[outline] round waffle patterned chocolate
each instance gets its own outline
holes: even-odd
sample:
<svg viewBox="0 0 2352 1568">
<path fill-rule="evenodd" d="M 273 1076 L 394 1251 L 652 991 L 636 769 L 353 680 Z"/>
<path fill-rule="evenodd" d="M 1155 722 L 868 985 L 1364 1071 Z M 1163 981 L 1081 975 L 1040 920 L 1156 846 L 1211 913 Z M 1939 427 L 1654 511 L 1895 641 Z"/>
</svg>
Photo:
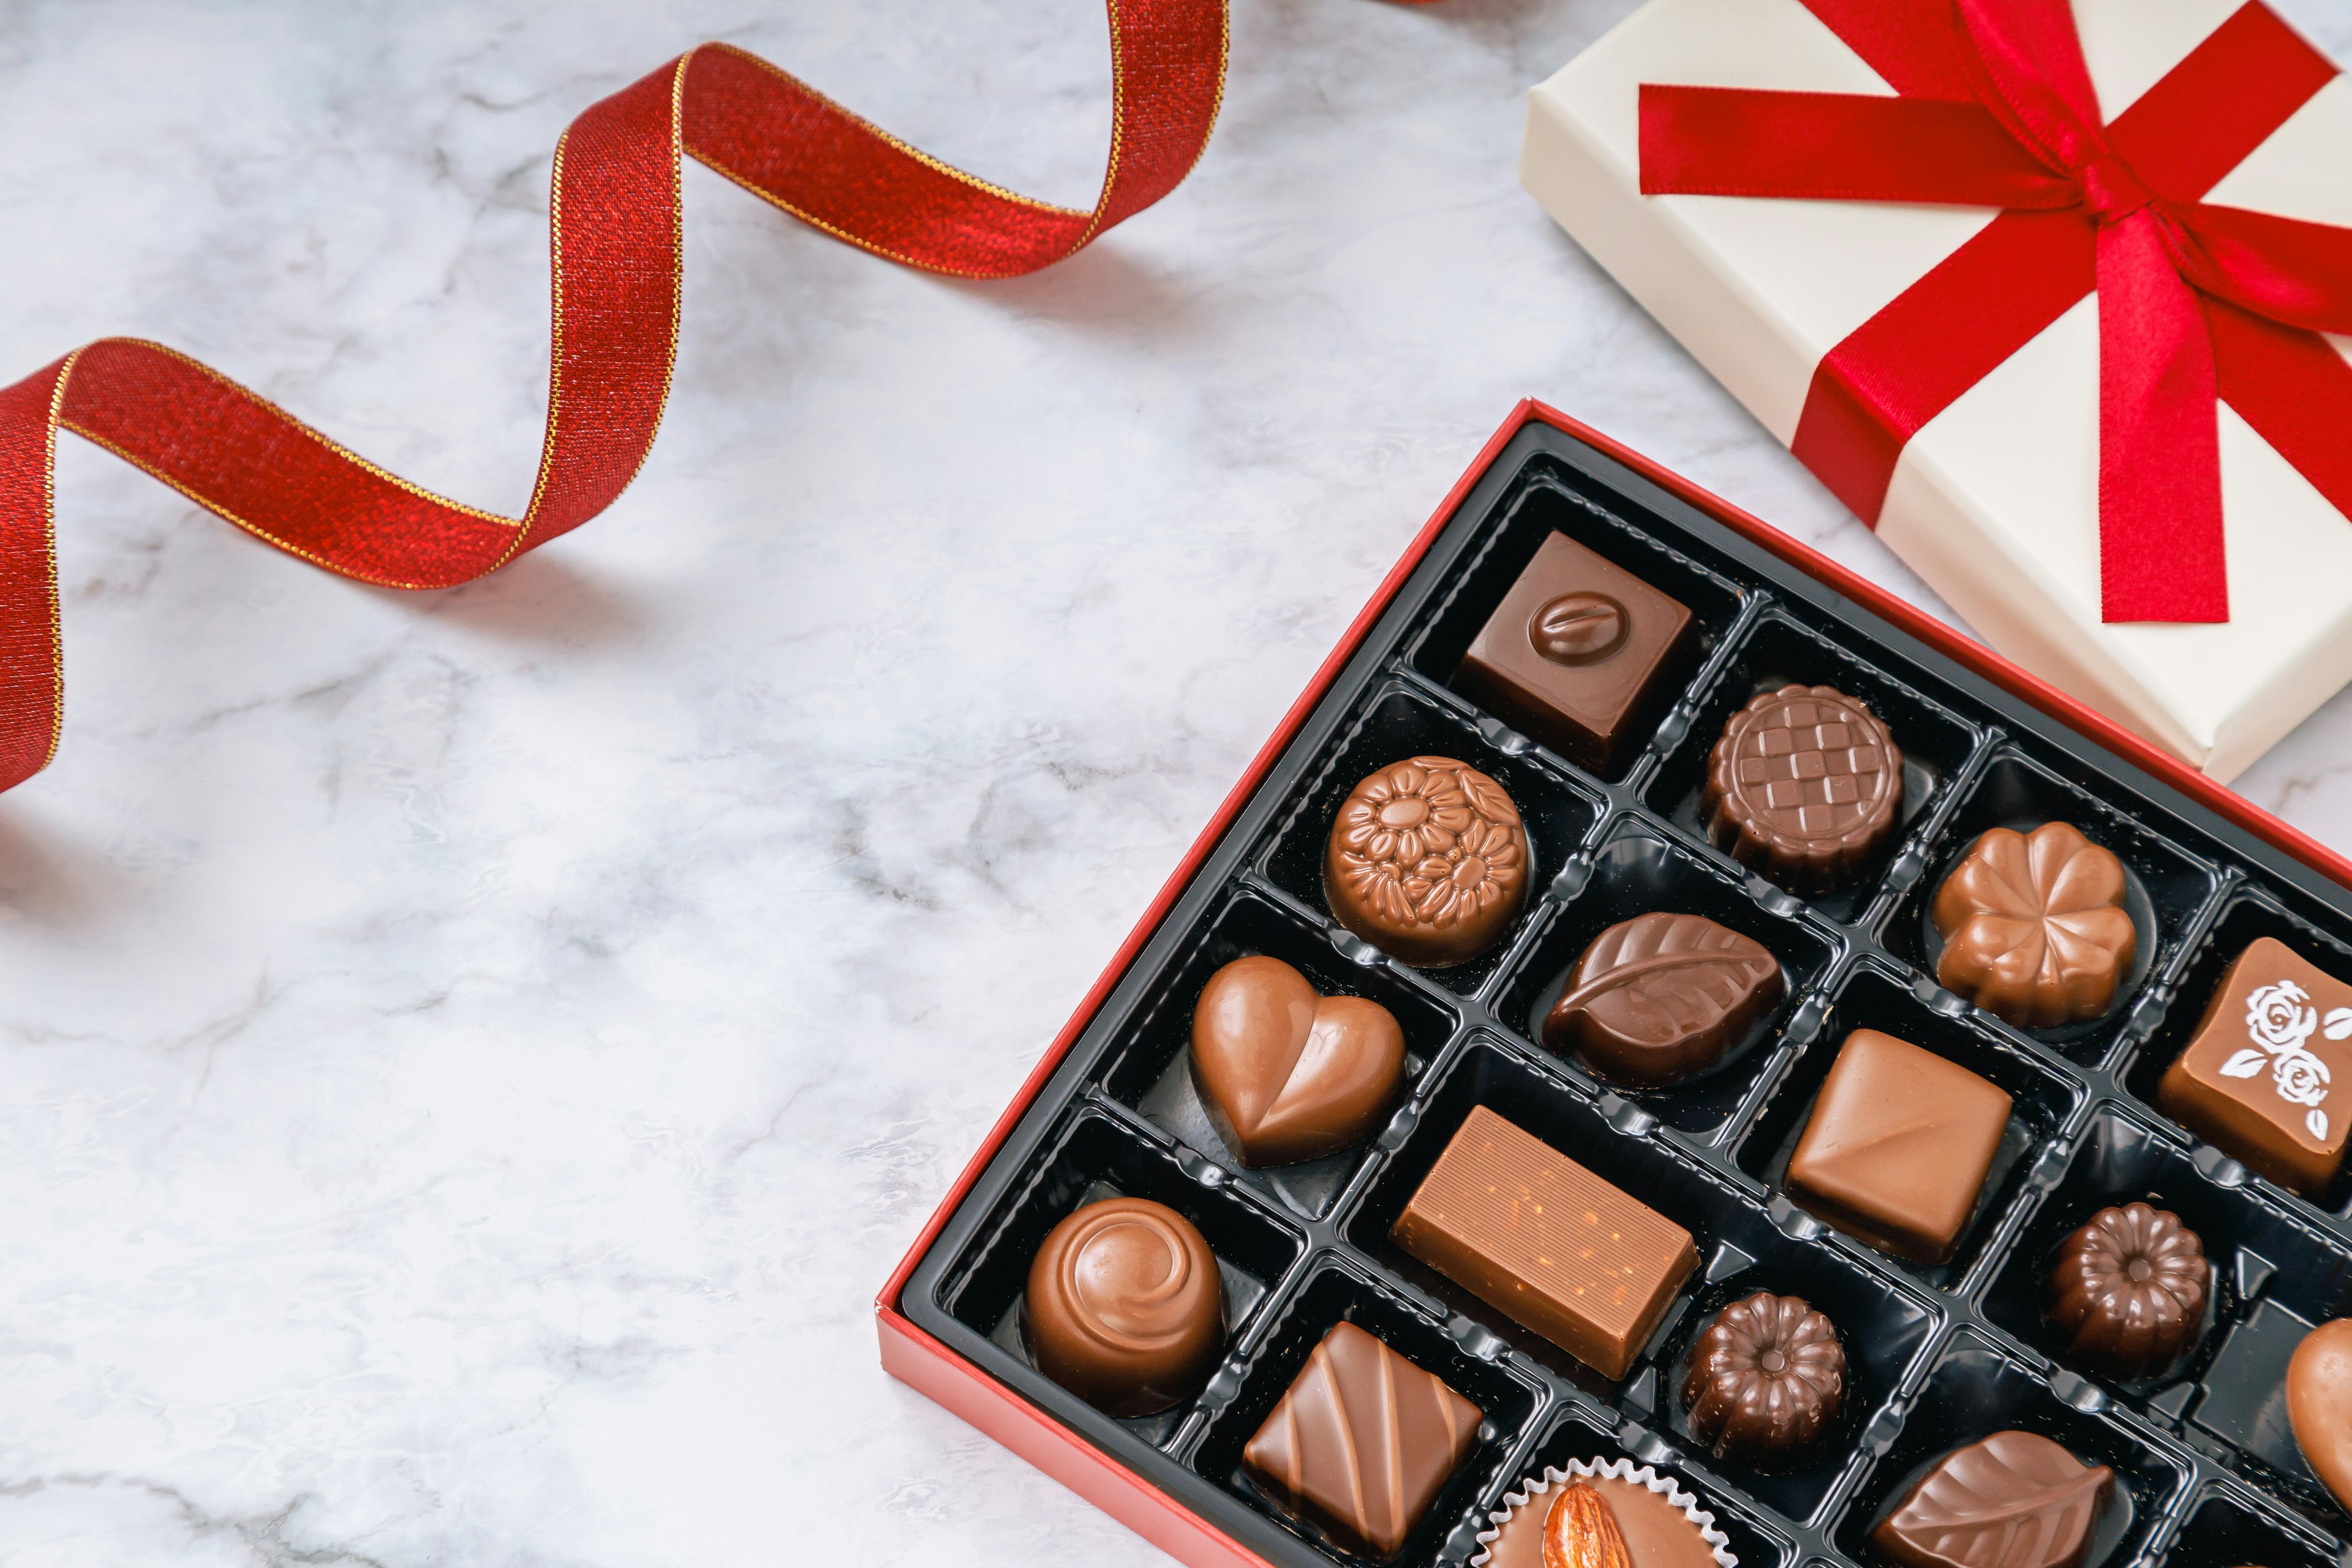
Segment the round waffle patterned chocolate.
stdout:
<svg viewBox="0 0 2352 1568">
<path fill-rule="evenodd" d="M 1831 688 L 1791 685 L 1758 696 L 1731 717 L 1710 755 L 1703 808 L 1711 837 L 1738 861 L 1808 889 L 1828 889 L 1846 879 L 1895 828 L 1903 798 L 1902 756 L 1886 726 L 1860 701 Z"/>
</svg>

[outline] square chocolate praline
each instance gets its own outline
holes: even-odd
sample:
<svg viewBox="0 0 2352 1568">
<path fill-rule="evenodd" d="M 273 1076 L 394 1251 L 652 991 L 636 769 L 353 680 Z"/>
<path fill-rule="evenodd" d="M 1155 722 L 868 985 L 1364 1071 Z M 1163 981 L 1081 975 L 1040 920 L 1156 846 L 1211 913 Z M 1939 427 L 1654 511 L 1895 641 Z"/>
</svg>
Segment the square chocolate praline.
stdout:
<svg viewBox="0 0 2352 1568">
<path fill-rule="evenodd" d="M 1506 721 L 1581 766 L 1598 772 L 1610 771 L 1625 752 L 1637 720 L 1681 662 L 1694 617 L 1686 606 L 1561 533 L 1547 539 L 1470 646 L 1456 673 L 1455 685 Z"/>
<path fill-rule="evenodd" d="M 1932 1266 L 1949 1260 L 1971 1215 L 2007 1125 L 2012 1104 L 2011 1094 L 1979 1075 L 1928 1050 L 1874 1029 L 1859 1028 L 1847 1037 L 1823 1084 L 1808 1124 L 1787 1167 L 1785 1187 L 1791 1201 L 1845 1233 L 1893 1256 Z"/>
</svg>

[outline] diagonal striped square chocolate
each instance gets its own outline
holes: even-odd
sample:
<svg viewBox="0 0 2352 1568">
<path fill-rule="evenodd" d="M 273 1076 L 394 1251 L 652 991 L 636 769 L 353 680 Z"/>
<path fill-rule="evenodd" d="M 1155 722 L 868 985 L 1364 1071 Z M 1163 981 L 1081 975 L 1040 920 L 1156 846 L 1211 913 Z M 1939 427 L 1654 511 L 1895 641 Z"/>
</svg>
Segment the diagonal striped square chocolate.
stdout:
<svg viewBox="0 0 2352 1568">
<path fill-rule="evenodd" d="M 1401 1547 L 1474 1443 L 1482 1416 L 1478 1407 L 1361 1329 L 1342 1321 L 1328 1333 L 1244 1451 L 1244 1464 L 1254 1479 L 1280 1499 L 1315 1519 L 1347 1543 L 1385 1557 Z"/>
</svg>

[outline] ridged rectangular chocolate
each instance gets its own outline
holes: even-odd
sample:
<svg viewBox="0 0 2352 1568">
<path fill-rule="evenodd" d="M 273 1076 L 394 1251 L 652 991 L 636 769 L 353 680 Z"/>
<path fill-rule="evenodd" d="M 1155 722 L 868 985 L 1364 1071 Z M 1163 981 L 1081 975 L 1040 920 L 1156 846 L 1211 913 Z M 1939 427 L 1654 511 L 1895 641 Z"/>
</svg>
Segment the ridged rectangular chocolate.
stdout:
<svg viewBox="0 0 2352 1568">
<path fill-rule="evenodd" d="M 1482 1105 L 1473 1110 L 1408 1204 L 1391 1234 L 1402 1248 L 1611 1378 L 1622 1377 L 1698 1258 L 1689 1232 Z"/>
</svg>

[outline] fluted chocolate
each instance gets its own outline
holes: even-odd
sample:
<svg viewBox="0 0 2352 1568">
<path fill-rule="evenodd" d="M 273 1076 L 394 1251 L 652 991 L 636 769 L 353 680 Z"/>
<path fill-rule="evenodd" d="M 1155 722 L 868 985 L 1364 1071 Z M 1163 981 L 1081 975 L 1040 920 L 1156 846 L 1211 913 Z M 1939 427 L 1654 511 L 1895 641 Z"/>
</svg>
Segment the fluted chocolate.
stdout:
<svg viewBox="0 0 2352 1568">
<path fill-rule="evenodd" d="M 1791 685 L 1760 694 L 1731 716 L 1710 753 L 1702 811 L 1714 841 L 1740 862 L 1801 890 L 1826 890 L 1846 882 L 1898 826 L 1904 792 L 1902 754 L 1886 725 L 1860 700 L 1828 687 Z"/>
<path fill-rule="evenodd" d="M 1229 963 L 1213 975 L 1197 1002 L 1191 1031 L 1191 1069 L 1197 1090 L 1218 1132 L 1248 1167 L 1279 1165 L 1337 1152 L 1364 1141 L 1392 1110 L 1403 1088 L 1405 1045 L 1401 1027 L 1390 1011 L 1366 998 L 1320 995 L 1296 968 L 1270 956 L 1252 955 Z"/>
<path fill-rule="evenodd" d="M 2027 834 L 1999 827 L 1982 833 L 1938 889 L 1932 907 L 1932 920 L 1945 942 L 1936 977 L 1947 989 L 2015 1026 L 2042 1027 L 2096 1018 L 2106 1012 L 2135 956 L 2137 935 L 2123 905 L 2126 881 L 2121 861 L 2066 823 L 2045 823 Z"/>
<path fill-rule="evenodd" d="M 1082 1206 L 1054 1227 L 1033 1260 L 1021 1315 L 1024 1337 L 1034 1363 L 1044 1374 L 1103 1411 L 1122 1417 L 1154 1414 L 1187 1400 L 1199 1391 L 1217 1363 L 1223 1336 L 1222 1282 L 1215 1258 L 1198 1229 L 1174 1210 L 1148 1200 L 1119 1196 Z"/>
<path fill-rule="evenodd" d="M 1255 1480 L 1283 1501 L 1316 1520 L 1346 1545 L 1387 1557 L 1402 1546 L 1475 1442 L 1482 1413 L 1469 1401 L 1360 1328 L 1344 1321 L 1330 1330 L 1244 1450 L 1243 1464 Z"/>
<path fill-rule="evenodd" d="M 2106 1466 L 2085 1466 L 2065 1448 L 2045 1436 L 2014 1430 L 2001 1432 L 1942 1457 L 1869 1536 L 1875 1552 L 1899 1568 L 2080 1568 L 2114 1482 L 2114 1472 Z"/>
<path fill-rule="evenodd" d="M 2209 1289 L 2210 1267 L 2199 1237 L 2172 1213 L 2137 1202 L 2101 1210 L 2066 1238 L 2050 1277 L 2052 1325 L 2071 1336 L 2069 1350 L 2073 1357 L 2119 1378 L 2138 1378 L 2162 1370 L 2189 1348 L 2200 1330 Z"/>
<path fill-rule="evenodd" d="M 1763 945 L 1700 915 L 1654 912 L 1609 927 L 1586 946 L 1568 977 L 1567 988 L 1543 1021 L 1542 1040 L 1552 1050 L 1576 1056 L 1604 1079 L 1635 1088 L 1669 1086 L 1717 1064 L 1784 994 L 1780 965 Z"/>
<path fill-rule="evenodd" d="M 1528 843 L 1519 812 L 1506 791 L 1491 778 L 1454 759 L 1421 755 L 1381 769 L 1359 782 L 1339 808 L 1330 834 L 1324 869 L 1325 891 L 1333 914 L 1349 930 L 1405 963 L 1424 968 L 1464 963 L 1492 949 L 1519 913 L 1527 895 L 1529 873 Z"/>
<path fill-rule="evenodd" d="M 1846 1385 L 1846 1359 L 1832 1323 L 1801 1299 L 1759 1292 L 1726 1307 L 1695 1342 L 1682 1395 L 1693 1434 L 1718 1458 L 1737 1458 L 1753 1462 L 1790 1457 L 1814 1442 L 1843 1408 Z"/>
</svg>

